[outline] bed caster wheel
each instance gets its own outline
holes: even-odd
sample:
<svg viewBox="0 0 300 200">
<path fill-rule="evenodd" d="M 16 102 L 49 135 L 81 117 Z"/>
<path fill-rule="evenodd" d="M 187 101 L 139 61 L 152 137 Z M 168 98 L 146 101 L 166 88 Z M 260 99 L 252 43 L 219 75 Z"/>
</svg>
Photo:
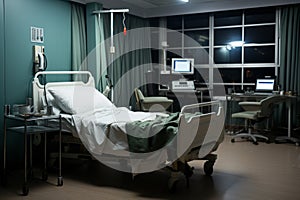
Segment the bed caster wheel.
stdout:
<svg viewBox="0 0 300 200">
<path fill-rule="evenodd" d="M 255 145 L 258 145 L 258 142 L 257 141 L 253 141 L 254 146 Z"/>
<path fill-rule="evenodd" d="M 168 188 L 171 193 L 175 193 L 177 189 L 177 185 L 179 181 L 180 180 L 171 180 L 171 178 L 168 182 Z"/>
<path fill-rule="evenodd" d="M 1 184 L 2 186 L 6 186 L 7 182 L 7 178 L 6 173 L 3 173 L 1 177 Z"/>
<path fill-rule="evenodd" d="M 27 175 L 29 179 L 32 179 L 34 176 L 33 169 L 30 169 Z"/>
<path fill-rule="evenodd" d="M 174 170 L 173 172 L 171 172 L 170 178 L 168 180 L 168 188 L 171 193 L 174 193 L 176 191 L 177 185 L 182 175 L 182 173 L 178 171 L 175 172 Z"/>
<path fill-rule="evenodd" d="M 45 169 L 42 173 L 42 179 L 43 181 L 47 181 L 48 177 L 48 174 L 46 170 Z"/>
<path fill-rule="evenodd" d="M 58 177 L 58 184 L 56 185 L 60 186 L 63 186 L 63 177 Z"/>
<path fill-rule="evenodd" d="M 235 139 L 231 139 L 231 143 L 234 143 L 235 141 Z"/>
<path fill-rule="evenodd" d="M 26 196 L 27 196 L 29 192 L 29 188 L 27 184 L 24 184 L 22 190 L 23 195 Z"/>
<path fill-rule="evenodd" d="M 206 161 L 204 164 L 204 169 L 205 175 L 209 176 L 212 175 L 213 171 L 213 168 L 214 162 L 210 161 Z"/>
<path fill-rule="evenodd" d="M 266 144 L 270 144 L 271 143 L 270 140 L 266 140 Z"/>
</svg>

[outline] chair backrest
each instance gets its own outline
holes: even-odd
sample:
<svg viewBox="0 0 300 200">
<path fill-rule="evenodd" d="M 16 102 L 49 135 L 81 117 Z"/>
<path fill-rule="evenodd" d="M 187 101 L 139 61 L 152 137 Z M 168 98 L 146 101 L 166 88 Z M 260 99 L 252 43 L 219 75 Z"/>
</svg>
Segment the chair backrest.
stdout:
<svg viewBox="0 0 300 200">
<path fill-rule="evenodd" d="M 134 91 L 136 100 L 136 104 L 138 108 L 138 109 L 142 109 L 142 105 L 141 102 L 144 98 L 144 96 L 142 92 L 137 88 L 135 88 Z"/>
<path fill-rule="evenodd" d="M 145 98 L 144 97 L 144 96 L 140 89 L 136 88 L 135 87 L 134 93 L 135 91 L 135 96 L 137 101 L 139 101 Z"/>
<path fill-rule="evenodd" d="M 273 95 L 275 96 L 270 96 L 264 99 L 263 98 L 260 102 L 261 104 L 261 111 L 259 113 L 259 117 L 267 117 L 271 116 L 271 115 L 273 111 L 274 105 L 275 105 L 284 101 L 285 101 L 285 98 L 283 96 L 277 95 Z"/>
</svg>

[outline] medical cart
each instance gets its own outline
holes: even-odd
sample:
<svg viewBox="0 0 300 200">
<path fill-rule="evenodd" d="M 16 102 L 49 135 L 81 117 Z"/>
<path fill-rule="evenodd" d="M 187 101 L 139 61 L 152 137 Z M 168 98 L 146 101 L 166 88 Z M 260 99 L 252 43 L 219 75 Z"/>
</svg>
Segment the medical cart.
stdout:
<svg viewBox="0 0 300 200">
<path fill-rule="evenodd" d="M 35 115 L 8 115 L 4 114 L 4 140 L 3 149 L 3 167 L 2 184 L 5 185 L 7 181 L 6 168 L 7 146 L 7 133 L 19 133 L 24 135 L 24 182 L 22 188 L 23 195 L 28 195 L 29 191 L 29 182 L 33 177 L 32 152 L 32 136 L 35 134 L 44 134 L 44 168 L 42 174 L 42 180 L 46 181 L 48 177 L 47 170 L 47 133 L 53 133 L 51 134 L 59 133 L 59 147 L 58 152 L 59 156 L 58 171 L 58 181 L 57 186 L 63 186 L 63 180 L 61 172 L 61 132 L 62 128 L 60 115 L 43 115 L 39 116 Z M 49 126 L 48 123 L 51 120 L 59 120 L 58 126 L 54 127 Z M 13 123 L 8 123 L 8 121 L 14 121 L 21 126 L 15 126 L 7 127 Z M 29 157 L 29 170 L 28 167 L 28 155 Z M 28 147 L 29 149 L 29 156 L 28 153 Z M 29 141 L 29 146 L 27 145 Z"/>
</svg>

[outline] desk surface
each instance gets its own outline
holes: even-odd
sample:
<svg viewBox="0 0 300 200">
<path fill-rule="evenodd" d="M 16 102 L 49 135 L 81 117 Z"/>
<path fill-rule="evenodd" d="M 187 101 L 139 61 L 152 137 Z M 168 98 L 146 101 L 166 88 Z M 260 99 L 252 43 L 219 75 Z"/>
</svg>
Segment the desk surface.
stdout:
<svg viewBox="0 0 300 200">
<path fill-rule="evenodd" d="M 213 90 L 209 88 L 197 88 L 195 89 L 191 90 L 193 89 L 161 89 L 158 91 L 163 92 L 170 92 L 177 93 L 175 92 L 184 93 L 193 93 L 207 91 Z"/>
</svg>

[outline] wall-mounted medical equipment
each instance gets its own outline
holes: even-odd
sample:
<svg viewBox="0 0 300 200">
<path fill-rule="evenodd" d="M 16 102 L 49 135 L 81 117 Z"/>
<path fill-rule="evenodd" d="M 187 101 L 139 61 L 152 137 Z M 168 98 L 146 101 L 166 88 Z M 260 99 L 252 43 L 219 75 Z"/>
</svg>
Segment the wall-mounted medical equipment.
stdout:
<svg viewBox="0 0 300 200">
<path fill-rule="evenodd" d="M 46 70 L 47 66 L 47 59 L 44 52 L 44 46 L 36 45 L 34 45 L 33 48 L 33 72 L 34 74 L 39 71 L 43 71 Z"/>
<path fill-rule="evenodd" d="M 172 81 L 172 90 L 193 90 L 195 89 L 194 82 L 192 81 L 182 80 L 178 80 L 180 81 Z"/>
<path fill-rule="evenodd" d="M 171 68 L 172 74 L 194 74 L 194 59 L 192 58 L 172 58 L 172 64 Z"/>
</svg>

